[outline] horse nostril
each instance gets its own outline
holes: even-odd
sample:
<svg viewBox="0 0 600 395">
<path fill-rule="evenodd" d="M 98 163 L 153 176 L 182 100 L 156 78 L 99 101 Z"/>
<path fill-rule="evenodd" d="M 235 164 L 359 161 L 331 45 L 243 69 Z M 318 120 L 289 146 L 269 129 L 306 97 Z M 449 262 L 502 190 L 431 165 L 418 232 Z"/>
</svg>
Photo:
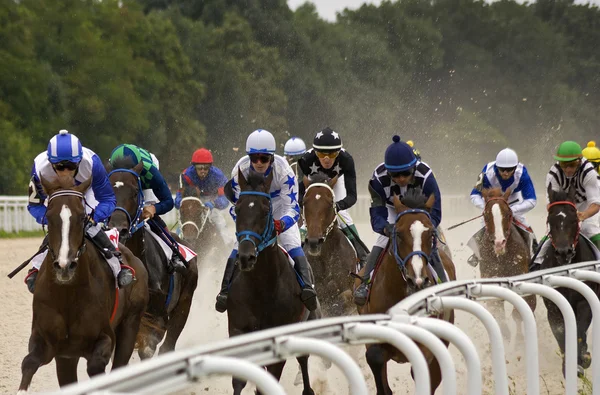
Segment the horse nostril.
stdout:
<svg viewBox="0 0 600 395">
<path fill-rule="evenodd" d="M 58 261 L 54 261 L 53 265 L 55 269 L 60 269 L 60 265 Z"/>
<path fill-rule="evenodd" d="M 75 270 L 78 264 L 76 261 L 72 261 L 69 265 L 69 270 Z"/>
</svg>

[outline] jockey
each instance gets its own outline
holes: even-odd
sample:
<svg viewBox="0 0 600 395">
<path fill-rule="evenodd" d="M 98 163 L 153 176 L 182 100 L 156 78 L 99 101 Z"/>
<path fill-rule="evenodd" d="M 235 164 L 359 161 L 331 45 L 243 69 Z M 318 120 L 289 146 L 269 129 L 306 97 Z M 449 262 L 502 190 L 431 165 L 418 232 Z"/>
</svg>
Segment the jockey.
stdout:
<svg viewBox="0 0 600 395">
<path fill-rule="evenodd" d="M 301 294 L 301 299 L 309 311 L 315 310 L 317 306 L 316 293 L 312 285 L 310 267 L 301 245 L 300 236 L 297 223 L 299 216 L 299 206 L 296 198 L 298 183 L 291 168 L 285 159 L 278 155 L 274 154 L 276 147 L 275 139 L 271 133 L 262 129 L 258 129 L 249 135 L 246 142 L 246 151 L 248 155 L 241 158 L 232 170 L 232 179 L 230 183 L 233 195 L 232 202 L 237 202 L 240 192 L 238 181 L 238 168 L 246 178 L 251 169 L 259 173 L 267 174 L 272 171 L 274 172 L 270 191 L 272 198 L 273 215 L 279 242 L 293 260 L 295 264 L 295 268 L 304 283 Z M 237 240 L 235 246 L 227 261 L 220 293 L 217 295 L 216 310 L 223 313 L 226 309 L 229 284 L 233 276 L 237 253 Z M 235 215 L 232 207 L 231 212 L 235 222 Z"/>
<path fill-rule="evenodd" d="M 397 195 L 400 199 L 408 189 L 420 188 L 426 196 L 435 195 L 435 202 L 430 214 L 432 222 L 436 229 L 436 234 L 442 218 L 441 201 L 441 194 L 436 180 L 429 166 L 422 162 L 418 161 L 409 145 L 400 141 L 400 136 L 394 135 L 392 144 L 386 150 L 384 163 L 380 164 L 375 170 L 368 186 L 372 201 L 370 212 L 372 229 L 379 235 L 368 257 L 363 279 L 361 285 L 354 291 L 354 302 L 361 306 L 367 302 L 370 274 L 374 269 L 379 258 L 388 244 L 389 236 L 393 230 L 397 214 L 393 202 L 393 196 Z M 442 282 L 447 281 L 444 269 L 437 248 L 434 247 L 431 264 Z"/>
<path fill-rule="evenodd" d="M 109 161 L 113 168 L 127 168 L 131 169 L 141 162 L 143 166 L 139 175 L 143 191 L 150 189 L 159 202 L 145 205 L 141 215 L 142 219 L 153 219 L 160 225 L 161 229 L 168 239 L 171 239 L 166 225 L 160 216 L 170 211 L 174 207 L 174 202 L 169 188 L 164 178 L 158 169 L 157 165 L 153 162 L 151 154 L 146 150 L 131 144 L 121 144 L 112 151 Z M 175 241 L 172 241 L 169 246 L 174 252 L 170 263 L 175 271 L 184 272 L 188 269 L 179 256 L 179 251 Z"/>
<path fill-rule="evenodd" d="M 39 154 L 34 160 L 29 187 L 29 195 L 28 210 L 40 225 L 46 225 L 47 196 L 44 192 L 40 181 L 41 177 L 51 182 L 61 176 L 72 176 L 78 185 L 92 178 L 92 184 L 85 194 L 85 199 L 87 204 L 86 211 L 90 216 L 86 222 L 86 235 L 103 253 L 109 259 L 114 255 L 122 265 L 122 256 L 102 229 L 102 225 L 110 216 L 115 208 L 116 200 L 105 169 L 100 158 L 91 150 L 82 146 L 78 138 L 66 130 L 62 130 L 50 140 L 46 151 Z M 33 268 L 29 270 L 28 275 L 25 280 L 30 292 L 33 293 L 35 282 L 42 259 L 34 259 L 47 250 L 47 238 L 45 238 L 39 251 L 33 259 Z M 123 265 L 116 279 L 120 288 L 132 282 L 134 273 L 127 267 Z"/>
<path fill-rule="evenodd" d="M 587 147 L 582 150 L 583 157 L 585 157 L 594 167 L 599 174 L 600 172 L 600 149 L 596 147 L 595 141 L 591 141 L 587 143 Z"/>
<path fill-rule="evenodd" d="M 515 223 L 529 245 L 531 239 L 533 255 L 537 251 L 538 243 L 536 238 L 524 215 L 535 207 L 537 202 L 535 190 L 531 179 L 525 166 L 519 162 L 516 152 L 509 148 L 505 148 L 497 154 L 496 160 L 485 165 L 478 177 L 477 183 L 470 194 L 472 203 L 478 208 L 483 211 L 485 207 L 485 202 L 482 196 L 482 190 L 488 188 L 500 188 L 504 193 L 508 188 L 512 191 L 508 201 L 513 214 Z M 479 263 L 479 251 L 478 244 L 486 229 L 482 227 L 472 238 L 468 244 L 475 253 L 468 259 L 468 263 L 474 267 Z"/>
<path fill-rule="evenodd" d="M 338 225 L 352 244 L 356 252 L 362 268 L 366 260 L 367 253 L 360 238 L 356 227 L 348 211 L 357 201 L 356 174 L 354 161 L 352 156 L 342 148 L 343 144 L 340 135 L 328 127 L 315 134 L 313 142 L 313 148 L 306 152 L 298 161 L 298 166 L 301 172 L 309 177 L 320 172 L 325 174 L 331 178 L 339 177 L 333 188 L 336 201 L 336 209 L 338 216 Z M 301 207 L 302 205 L 305 189 L 304 183 L 299 181 L 299 202 Z"/>
<path fill-rule="evenodd" d="M 421 158 L 420 151 L 414 147 L 414 142 L 411 140 L 406 141 L 406 142 L 413 150 L 413 152 L 417 160 L 421 161 Z"/>
<path fill-rule="evenodd" d="M 593 165 L 583 157 L 581 146 L 573 141 L 568 141 L 561 143 L 554 158 L 557 162 L 553 164 L 546 178 L 546 191 L 550 186 L 553 191 L 561 191 L 568 192 L 571 187 L 576 189 L 576 201 L 577 215 L 580 222 L 580 233 L 588 238 L 596 247 L 600 249 L 600 228 L 599 224 L 600 198 L 600 178 Z M 546 242 L 549 238 L 545 237 L 541 240 L 541 247 L 529 271 L 533 271 L 540 268 L 550 244 Z M 550 199 L 546 195 L 548 204 Z"/>
<path fill-rule="evenodd" d="M 176 209 L 180 209 L 182 199 L 187 196 L 195 196 L 201 199 L 204 205 L 210 209 L 210 214 L 209 218 L 217 228 L 224 242 L 233 242 L 231 235 L 227 230 L 227 226 L 225 220 L 218 210 L 224 210 L 229 206 L 229 202 L 224 194 L 224 187 L 228 180 L 221 170 L 213 165 L 213 157 L 211 151 L 205 148 L 200 148 L 193 153 L 190 166 L 183 170 L 180 176 L 180 188 L 176 194 L 175 205 Z"/>
<path fill-rule="evenodd" d="M 306 151 L 306 146 L 303 140 L 298 137 L 292 137 L 284 144 L 284 157 L 288 162 L 292 168 L 296 176 L 297 180 L 302 180 L 303 176 L 297 164 L 298 160 L 303 156 Z"/>
</svg>

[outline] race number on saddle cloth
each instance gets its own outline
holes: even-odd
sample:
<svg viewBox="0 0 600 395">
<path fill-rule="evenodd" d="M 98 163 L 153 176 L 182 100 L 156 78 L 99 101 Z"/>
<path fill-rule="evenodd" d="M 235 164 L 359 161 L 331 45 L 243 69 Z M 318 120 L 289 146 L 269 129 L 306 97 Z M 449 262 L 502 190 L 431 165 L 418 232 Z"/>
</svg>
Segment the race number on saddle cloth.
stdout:
<svg viewBox="0 0 600 395">
<path fill-rule="evenodd" d="M 516 152 L 508 147 L 498 153 L 495 161 L 490 162 L 484 166 L 470 195 L 472 203 L 479 209 L 483 211 L 485 207 L 485 202 L 481 192 L 485 189 L 494 188 L 501 188 L 502 192 L 511 190 L 508 202 L 513 214 L 514 223 L 521 232 L 534 254 L 537 247 L 534 233 L 527 221 L 525 214 L 533 209 L 537 203 L 536 195 L 533 183 L 525 166 L 519 162 Z M 485 231 L 482 220 L 482 228 L 471 237 L 467 244 L 473 251 L 477 260 L 481 257 L 478 245 L 480 239 Z"/>
</svg>

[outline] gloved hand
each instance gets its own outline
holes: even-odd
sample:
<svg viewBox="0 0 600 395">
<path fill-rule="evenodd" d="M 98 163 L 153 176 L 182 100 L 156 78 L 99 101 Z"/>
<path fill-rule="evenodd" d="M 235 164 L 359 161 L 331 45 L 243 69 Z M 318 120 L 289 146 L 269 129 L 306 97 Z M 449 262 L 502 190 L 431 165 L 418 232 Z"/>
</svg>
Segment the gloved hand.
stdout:
<svg viewBox="0 0 600 395">
<path fill-rule="evenodd" d="M 392 236 L 394 230 L 395 224 L 387 224 L 384 229 L 384 233 L 387 237 L 391 237 L 391 234 Z"/>
<path fill-rule="evenodd" d="M 182 199 L 183 199 L 180 193 L 177 193 L 174 201 L 174 205 L 176 209 L 180 209 Z"/>
<path fill-rule="evenodd" d="M 285 231 L 285 222 L 282 220 L 274 220 L 274 227 L 278 235 Z"/>
<path fill-rule="evenodd" d="M 142 214 L 142 218 L 145 219 L 149 219 L 153 217 L 156 213 L 156 209 L 154 205 L 150 205 L 143 208 Z"/>
</svg>

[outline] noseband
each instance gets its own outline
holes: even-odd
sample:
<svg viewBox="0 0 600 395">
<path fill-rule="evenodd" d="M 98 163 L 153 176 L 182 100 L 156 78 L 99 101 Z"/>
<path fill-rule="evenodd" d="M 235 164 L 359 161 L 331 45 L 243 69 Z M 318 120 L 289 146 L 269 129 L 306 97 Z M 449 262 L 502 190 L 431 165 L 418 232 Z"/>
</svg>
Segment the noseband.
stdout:
<svg viewBox="0 0 600 395">
<path fill-rule="evenodd" d="M 118 206 L 116 206 L 114 211 L 119 211 L 124 212 L 128 220 L 128 232 L 131 237 L 134 233 L 138 230 L 144 226 L 144 222 L 141 218 L 142 213 L 144 205 L 144 196 L 143 196 L 141 179 L 138 173 L 129 169 L 115 169 L 108 174 L 109 179 L 112 174 L 119 173 L 129 173 L 136 177 L 137 182 L 138 186 L 137 203 L 137 207 L 136 212 L 134 217 L 132 218 L 129 212 L 125 208 Z"/>
<path fill-rule="evenodd" d="M 255 191 L 242 191 L 239 196 L 249 195 L 265 197 L 269 202 L 269 212 L 267 218 L 267 225 L 261 234 L 248 230 L 236 232 L 236 236 L 240 245 L 244 241 L 250 241 L 254 246 L 256 257 L 264 249 L 274 244 L 277 239 L 276 235 L 269 239 L 269 238 L 274 232 L 274 225 L 271 194 Z M 259 244 L 257 245 L 253 238 L 257 239 Z M 239 238 L 243 236 L 243 238 Z"/>
</svg>

